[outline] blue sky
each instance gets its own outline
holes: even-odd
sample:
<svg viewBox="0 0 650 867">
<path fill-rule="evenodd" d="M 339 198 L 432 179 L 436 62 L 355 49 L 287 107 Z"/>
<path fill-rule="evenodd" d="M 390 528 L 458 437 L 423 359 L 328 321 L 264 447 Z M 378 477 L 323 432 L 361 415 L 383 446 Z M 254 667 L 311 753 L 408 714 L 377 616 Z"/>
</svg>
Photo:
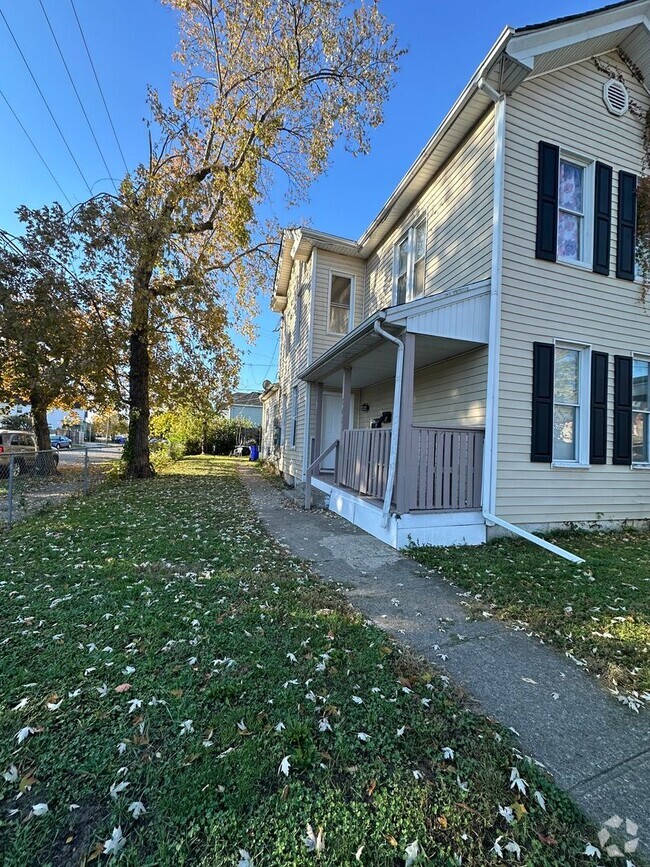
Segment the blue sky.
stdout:
<svg viewBox="0 0 650 867">
<path fill-rule="evenodd" d="M 520 26 L 596 7 L 595 0 L 549 0 L 543 4 L 529 0 L 494 0 L 490 3 L 466 0 L 464 5 L 426 0 L 383 0 L 381 7 L 394 24 L 401 44 L 409 48 L 387 108 L 385 125 L 374 133 L 372 154 L 356 159 L 337 148 L 329 172 L 312 188 L 310 201 L 293 213 L 278 212 L 283 222 L 294 225 L 304 220 L 323 230 L 356 239 L 372 220 L 506 24 Z M 172 13 L 156 0 L 74 0 L 127 165 L 132 168 L 147 155 L 147 84 L 167 94 L 176 35 Z M 93 193 L 111 188 L 104 165 L 84 119 L 40 5 L 42 1 L 111 170 L 118 179 L 125 169 L 98 91 L 69 0 L 0 0 L 0 6 Z M 72 203 L 88 197 L 88 190 L 37 90 L 4 21 L 0 17 L 0 88 L 37 146 Z M 15 232 L 18 226 L 14 212 L 19 203 L 37 207 L 63 197 L 0 95 L 0 226 Z M 269 296 L 259 298 L 258 336 L 254 347 L 239 341 L 244 355 L 240 388 L 257 389 L 265 377 L 273 378 L 276 369 L 278 316 L 268 310 Z"/>
</svg>

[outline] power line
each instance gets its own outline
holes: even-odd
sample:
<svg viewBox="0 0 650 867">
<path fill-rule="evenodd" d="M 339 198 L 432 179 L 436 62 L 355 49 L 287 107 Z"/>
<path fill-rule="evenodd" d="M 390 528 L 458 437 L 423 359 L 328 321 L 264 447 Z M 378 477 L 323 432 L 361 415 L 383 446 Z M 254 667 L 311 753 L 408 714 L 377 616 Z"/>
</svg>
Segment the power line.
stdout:
<svg viewBox="0 0 650 867">
<path fill-rule="evenodd" d="M 0 8 L 0 16 L 1 16 L 32 79 L 63 141 L 90 194 L 92 197 L 92 191 L 88 182 L 81 168 L 74 155 L 70 146 L 53 113 L 45 96 L 42 91 L 30 66 L 2 10 Z"/>
<path fill-rule="evenodd" d="M 116 192 L 117 190 L 112 174 L 93 128 L 78 91 L 56 35 L 46 11 L 43 0 L 39 0 L 39 3 L 66 71 L 80 107 L 106 170 L 109 178 Z"/>
<path fill-rule="evenodd" d="M 70 206 L 73 207 L 72 203 L 66 194 L 62 187 L 46 160 L 20 119 L 2 90 L 0 90 L 0 96 L 4 101 L 17 122 L 32 146 L 56 185 Z"/>
<path fill-rule="evenodd" d="M 269 364 L 265 376 L 263 377 L 263 381 L 267 379 L 271 368 L 274 362 L 275 356 L 278 348 L 280 337 L 279 332 L 277 337 L 275 347 L 272 354 L 270 363 Z"/>
<path fill-rule="evenodd" d="M 117 134 L 100 82 L 84 33 L 77 11 L 75 7 L 74 0 L 70 0 L 72 8 L 80 33 L 101 97 L 118 148 L 124 165 L 125 170 L 128 174 L 129 170 Z"/>
</svg>

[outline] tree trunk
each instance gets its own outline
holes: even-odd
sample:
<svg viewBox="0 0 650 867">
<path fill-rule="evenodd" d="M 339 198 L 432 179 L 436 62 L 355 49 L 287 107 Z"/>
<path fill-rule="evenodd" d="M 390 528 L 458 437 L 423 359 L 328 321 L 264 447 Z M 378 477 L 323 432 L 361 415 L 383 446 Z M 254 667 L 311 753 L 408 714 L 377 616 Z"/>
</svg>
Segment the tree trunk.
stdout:
<svg viewBox="0 0 650 867">
<path fill-rule="evenodd" d="M 39 389 L 35 387 L 30 394 L 30 400 L 31 412 L 37 444 L 36 470 L 39 475 L 53 475 L 56 471 L 58 462 L 52 450 L 49 427 L 47 420 L 47 403 L 44 399 Z"/>
<path fill-rule="evenodd" d="M 149 281 L 151 275 L 135 275 L 131 316 L 131 333 L 129 341 L 129 403 L 130 407 L 128 439 L 125 449 L 125 457 L 127 464 L 127 475 L 132 478 L 150 478 L 155 474 L 150 461 L 149 438 L 149 383 L 150 363 L 148 337 L 150 306 Z"/>
</svg>

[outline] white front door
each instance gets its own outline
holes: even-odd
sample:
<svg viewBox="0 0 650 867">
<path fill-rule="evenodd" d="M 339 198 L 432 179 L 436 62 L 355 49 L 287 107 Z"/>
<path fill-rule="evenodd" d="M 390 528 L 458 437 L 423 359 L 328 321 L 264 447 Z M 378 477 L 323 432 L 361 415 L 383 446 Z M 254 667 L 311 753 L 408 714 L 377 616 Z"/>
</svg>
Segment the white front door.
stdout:
<svg viewBox="0 0 650 867">
<path fill-rule="evenodd" d="M 336 393 L 330 393 L 324 392 L 323 397 L 321 439 L 321 452 L 325 451 L 340 435 L 341 417 L 341 395 Z M 335 467 L 335 449 L 321 462 L 321 471 L 328 472 L 333 472 Z"/>
</svg>

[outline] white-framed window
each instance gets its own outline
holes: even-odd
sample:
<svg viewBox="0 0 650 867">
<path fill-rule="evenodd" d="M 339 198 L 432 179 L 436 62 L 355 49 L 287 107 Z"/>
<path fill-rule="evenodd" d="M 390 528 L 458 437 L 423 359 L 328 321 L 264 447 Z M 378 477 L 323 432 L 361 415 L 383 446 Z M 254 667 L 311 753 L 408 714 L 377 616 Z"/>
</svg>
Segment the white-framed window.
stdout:
<svg viewBox="0 0 650 867">
<path fill-rule="evenodd" d="M 650 413 L 649 394 L 650 372 L 650 360 L 645 358 L 633 357 L 632 386 L 632 465 L 650 465 Z"/>
<path fill-rule="evenodd" d="M 330 274 L 328 312 L 328 333 L 342 335 L 351 330 L 353 317 L 354 277 L 346 274 L 331 271 Z"/>
<path fill-rule="evenodd" d="M 590 267 L 593 259 L 594 185 L 594 162 L 561 149 L 559 168 L 557 247 L 557 257 L 559 261 L 567 262 Z"/>
<path fill-rule="evenodd" d="M 590 382 L 590 346 L 556 341 L 554 356 L 553 442 L 552 460 L 553 466 L 589 466 L 589 404 Z"/>
<path fill-rule="evenodd" d="M 291 395 L 291 429 L 290 436 L 291 438 L 290 443 L 291 447 L 295 447 L 297 442 L 298 400 L 298 387 L 293 385 Z"/>
<path fill-rule="evenodd" d="M 394 295 L 395 304 L 402 304 L 420 297 L 424 294 L 426 250 L 426 220 L 422 219 L 411 227 L 398 241 L 395 246 L 394 259 L 395 288 Z"/>
</svg>

